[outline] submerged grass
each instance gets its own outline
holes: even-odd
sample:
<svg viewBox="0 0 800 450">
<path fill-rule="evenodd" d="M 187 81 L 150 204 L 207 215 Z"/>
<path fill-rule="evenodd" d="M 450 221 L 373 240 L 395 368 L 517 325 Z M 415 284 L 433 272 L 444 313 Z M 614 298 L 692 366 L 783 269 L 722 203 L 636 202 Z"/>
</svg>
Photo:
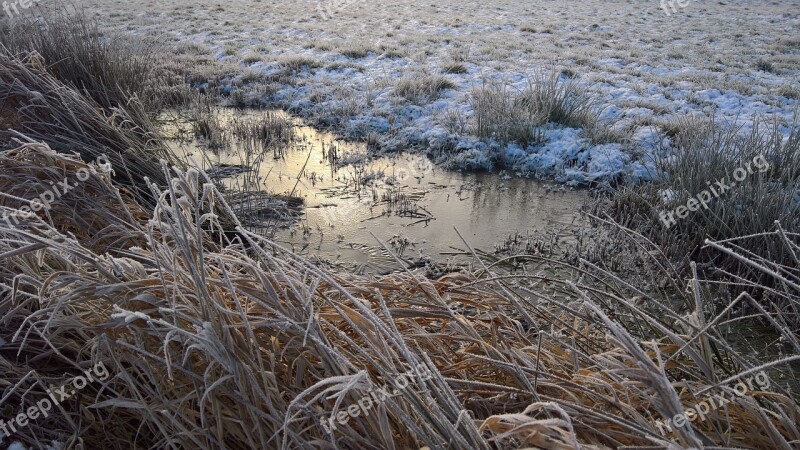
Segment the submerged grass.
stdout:
<svg viewBox="0 0 800 450">
<path fill-rule="evenodd" d="M 287 146 L 295 142 L 297 138 L 295 125 L 289 117 L 283 114 L 268 112 L 261 114 L 256 118 L 234 118 L 231 125 L 232 131 L 234 135 L 241 140 L 252 140 L 262 145 L 265 150 L 274 146 Z"/>
</svg>

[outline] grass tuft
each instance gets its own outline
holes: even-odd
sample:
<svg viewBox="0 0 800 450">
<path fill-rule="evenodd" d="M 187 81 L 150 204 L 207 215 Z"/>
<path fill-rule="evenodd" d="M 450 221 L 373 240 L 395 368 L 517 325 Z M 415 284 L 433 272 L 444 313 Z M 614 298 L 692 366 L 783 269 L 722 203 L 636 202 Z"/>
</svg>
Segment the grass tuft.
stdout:
<svg viewBox="0 0 800 450">
<path fill-rule="evenodd" d="M 442 91 L 449 89 L 453 89 L 456 87 L 455 83 L 445 77 L 436 75 L 407 75 L 397 80 L 394 87 L 395 94 L 413 103 L 423 103 L 437 98 Z"/>
<path fill-rule="evenodd" d="M 80 14 L 69 13 L 65 10 L 59 9 L 41 18 L 30 15 L 23 15 L 5 23 L 6 30 L 0 21 L 0 43 L 12 55 L 33 55 L 35 62 L 56 78 L 74 87 L 106 109 L 124 106 L 132 96 L 143 102 L 155 101 L 155 88 L 151 84 L 151 74 L 156 63 L 157 55 L 155 44 L 124 36 L 107 36 L 99 31 L 97 23 Z"/>
<path fill-rule="evenodd" d="M 556 69 L 548 72 L 542 71 L 535 74 L 529 81 L 529 85 L 522 93 L 519 100 L 524 108 L 536 111 L 546 117 L 546 121 L 574 128 L 585 128 L 595 124 L 599 113 L 594 99 L 585 88 L 571 77 L 564 79 Z"/>
<path fill-rule="evenodd" d="M 362 43 L 347 43 L 339 48 L 339 52 L 343 55 L 350 58 L 357 59 L 368 57 L 370 53 L 375 53 L 376 51 L 372 46 Z"/>
<path fill-rule="evenodd" d="M 303 56 L 294 56 L 282 60 L 281 63 L 282 66 L 294 72 L 299 72 L 299 71 L 322 67 L 322 63 L 315 59 Z"/>
<path fill-rule="evenodd" d="M 468 72 L 467 66 L 462 63 L 458 62 L 451 62 L 446 64 L 443 68 L 444 72 L 450 74 L 464 74 Z"/>
<path fill-rule="evenodd" d="M 501 83 L 490 83 L 472 92 L 470 102 L 474 112 L 473 119 L 473 134 L 479 137 L 495 139 L 503 145 L 514 142 L 524 147 L 544 142 L 544 135 L 541 126 L 547 123 L 555 123 L 571 127 L 585 129 L 597 141 L 613 137 L 606 125 L 599 121 L 599 111 L 593 98 L 586 89 L 571 79 L 563 80 L 558 71 L 539 72 L 531 78 L 526 88 L 520 91 Z"/>
<path fill-rule="evenodd" d="M 491 83 L 471 92 L 470 103 L 474 112 L 471 121 L 471 133 L 481 138 L 493 139 L 504 145 L 514 142 L 524 147 L 544 142 L 545 138 L 541 126 L 545 121 L 545 115 L 540 111 L 530 108 L 522 101 L 519 93 L 512 90 L 508 85 L 499 83 Z"/>
<path fill-rule="evenodd" d="M 134 99 L 127 100 L 124 107 L 113 107 L 107 110 L 90 98 L 80 93 L 73 87 L 58 80 L 36 62 L 25 63 L 0 52 L 0 110 L 0 149 L 16 146 L 14 139 L 33 140 L 46 143 L 51 148 L 59 153 L 78 154 L 86 161 L 94 161 L 102 155 L 106 155 L 114 168 L 116 181 L 132 191 L 140 203 L 152 205 L 152 193 L 145 183 L 145 179 L 163 186 L 168 182 L 160 166 L 160 160 L 173 164 L 180 165 L 172 153 L 166 148 L 143 106 Z"/>
</svg>

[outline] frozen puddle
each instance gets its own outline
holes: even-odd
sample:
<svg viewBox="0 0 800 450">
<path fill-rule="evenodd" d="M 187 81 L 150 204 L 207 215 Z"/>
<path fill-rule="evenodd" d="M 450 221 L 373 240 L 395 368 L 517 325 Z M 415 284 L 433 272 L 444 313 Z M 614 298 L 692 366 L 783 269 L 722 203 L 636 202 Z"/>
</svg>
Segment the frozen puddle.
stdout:
<svg viewBox="0 0 800 450">
<path fill-rule="evenodd" d="M 224 167 L 233 175 L 220 180 L 224 186 L 234 191 L 246 184 L 282 196 L 302 197 L 305 206 L 289 221 L 269 216 L 258 229 L 273 233 L 275 241 L 302 254 L 318 258 L 332 265 L 351 271 L 382 273 L 402 268 L 386 247 L 408 266 L 419 267 L 431 262 L 441 265 L 466 263 L 473 258 L 456 230 L 475 251 L 491 253 L 510 244 L 522 249 L 534 245 L 548 230 L 573 228 L 586 193 L 501 173 L 467 173 L 436 168 L 423 156 L 412 154 L 370 157 L 364 144 L 350 144 L 337 141 L 333 136 L 295 122 L 296 140 L 285 148 L 268 150 L 261 155 L 247 155 L 246 146 L 233 141 L 225 150 L 211 150 L 195 139 L 182 142 L 173 141 L 176 154 L 201 162 L 206 170 Z M 276 112 L 225 110 L 219 112 L 220 123 Z M 258 170 L 238 174 L 229 167 L 245 164 Z"/>
</svg>

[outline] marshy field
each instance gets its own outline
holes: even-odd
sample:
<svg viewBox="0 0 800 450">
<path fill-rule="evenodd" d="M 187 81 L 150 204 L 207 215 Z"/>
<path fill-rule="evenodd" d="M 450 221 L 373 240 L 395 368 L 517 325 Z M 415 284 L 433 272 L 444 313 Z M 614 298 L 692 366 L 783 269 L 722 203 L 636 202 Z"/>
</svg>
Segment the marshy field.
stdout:
<svg viewBox="0 0 800 450">
<path fill-rule="evenodd" d="M 800 33 L 800 1 L 512 0 L 487 1 L 233 0 L 226 2 L 82 0 L 13 0 L 0 3 L 0 443 L 3 449 L 605 449 L 800 449 Z"/>
</svg>

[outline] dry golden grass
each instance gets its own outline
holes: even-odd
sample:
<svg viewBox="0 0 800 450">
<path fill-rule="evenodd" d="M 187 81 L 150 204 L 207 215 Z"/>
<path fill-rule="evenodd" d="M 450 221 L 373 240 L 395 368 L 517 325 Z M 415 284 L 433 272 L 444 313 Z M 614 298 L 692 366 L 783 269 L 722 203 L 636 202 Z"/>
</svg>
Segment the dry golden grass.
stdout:
<svg viewBox="0 0 800 450">
<path fill-rule="evenodd" d="M 56 224 L 59 232 L 73 236 L 88 248 L 100 254 L 127 249 L 132 246 L 140 246 L 146 243 L 143 233 L 132 233 L 131 223 L 146 221 L 150 214 L 133 201 L 132 197 L 126 189 L 112 186 L 107 180 L 110 175 L 78 160 L 64 158 L 40 144 L 28 144 L 6 152 L 0 158 L 0 204 L 13 208 L 18 208 L 31 202 L 44 192 L 57 190 L 53 194 L 74 197 L 68 200 L 53 202 L 50 209 L 42 214 Z M 91 174 L 85 182 L 74 177 L 78 171 L 83 169 Z M 66 179 L 70 185 L 78 185 L 68 192 L 63 192 L 62 182 Z M 64 177 L 68 173 L 73 177 Z"/>
<path fill-rule="evenodd" d="M 771 392 L 750 392 L 708 418 L 662 438 L 654 423 L 696 403 L 695 395 L 712 388 L 730 394 L 729 381 L 761 369 L 723 343 L 705 316 L 700 281 L 690 279 L 688 294 L 679 289 L 676 299 L 696 307 L 686 315 L 588 263 L 571 269 L 573 276 L 557 279 L 541 274 L 526 275 L 520 285 L 486 270 L 426 280 L 411 272 L 376 278 L 327 272 L 245 229 L 233 241 L 205 232 L 219 228 L 216 217 L 229 208 L 203 173 L 177 171 L 166 189 L 152 186 L 158 203 L 149 218 L 142 215 L 143 208 L 117 192 L 108 177 L 96 176 L 87 186 L 59 199 L 58 216 L 21 218 L 18 225 L 0 221 L 0 336 L 6 343 L 0 349 L 0 402 L 15 412 L 45 396 L 45 386 L 61 384 L 71 375 L 102 360 L 113 376 L 91 384 L 47 418 L 36 420 L 12 437 L 34 447 L 56 438 L 71 448 L 142 448 L 263 449 L 267 448 L 466 449 L 544 448 L 549 449 L 644 447 L 790 448 L 800 439 L 798 403 L 775 381 Z M 21 168 L 1 174 L 4 185 L 46 179 L 52 167 L 68 175 L 83 164 L 37 144 L 0 155 L 1 168 Z M 420 365 L 432 372 L 429 380 L 417 379 L 371 411 L 328 434 L 319 419 L 354 406 L 370 387 L 390 384 L 398 375 Z M 75 213 L 88 198 L 116 235 L 131 237 L 110 254 L 97 250 L 91 234 L 68 234 L 83 227 Z M 0 211 L 13 214 L 13 204 L 4 195 Z M 781 294 L 797 299 L 799 291 L 790 283 Z M 787 364 L 800 358 L 797 354 L 768 366 Z"/>
</svg>

